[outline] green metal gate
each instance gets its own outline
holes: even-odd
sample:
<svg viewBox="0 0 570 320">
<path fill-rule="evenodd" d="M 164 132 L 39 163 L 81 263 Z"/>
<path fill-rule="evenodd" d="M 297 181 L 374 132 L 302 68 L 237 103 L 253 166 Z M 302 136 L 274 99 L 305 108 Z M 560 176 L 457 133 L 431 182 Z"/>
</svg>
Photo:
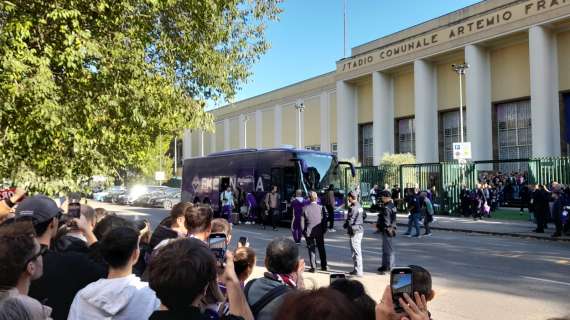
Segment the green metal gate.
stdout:
<svg viewBox="0 0 570 320">
<path fill-rule="evenodd" d="M 460 199 L 459 195 L 463 184 L 470 189 L 475 187 L 483 175 L 515 172 L 524 174 L 528 183 L 549 185 L 554 181 L 570 186 L 570 157 L 551 157 L 547 158 L 477 161 L 460 164 L 456 162 L 420 164 L 410 164 L 395 166 L 361 167 L 355 168 L 356 174 L 353 178 L 350 170 L 346 169 L 342 188 L 347 192 L 353 190 L 356 186 L 360 186 L 362 199 L 364 204 L 368 203 L 370 189 L 376 184 L 382 187 L 386 184 L 392 187 L 399 184 L 402 190 L 402 197 L 406 188 L 418 188 L 422 190 L 431 189 L 434 193 L 434 203 L 438 205 L 439 212 L 452 215 L 459 213 Z"/>
</svg>

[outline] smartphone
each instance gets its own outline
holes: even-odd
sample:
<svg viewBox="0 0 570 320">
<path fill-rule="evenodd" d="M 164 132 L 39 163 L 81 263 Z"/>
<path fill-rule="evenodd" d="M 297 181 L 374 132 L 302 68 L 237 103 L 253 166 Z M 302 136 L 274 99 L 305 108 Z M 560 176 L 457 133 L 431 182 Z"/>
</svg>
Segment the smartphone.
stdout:
<svg viewBox="0 0 570 320">
<path fill-rule="evenodd" d="M 392 294 L 393 301 L 396 313 L 400 313 L 404 311 L 400 304 L 399 299 L 400 298 L 404 299 L 404 293 L 407 293 L 411 298 L 413 295 L 413 291 L 412 270 L 407 267 L 403 267 L 399 268 L 393 268 L 391 272 L 390 283 Z"/>
<path fill-rule="evenodd" d="M 78 203 L 72 203 L 68 204 L 68 216 L 71 218 L 80 218 L 80 213 L 81 205 Z"/>
<path fill-rule="evenodd" d="M 345 279 L 346 277 L 346 275 L 342 273 L 333 273 L 331 274 L 330 275 L 330 281 L 331 285 L 334 281 L 336 281 L 340 279 Z"/>
<path fill-rule="evenodd" d="M 218 267 L 223 268 L 225 265 L 225 255 L 227 248 L 227 238 L 225 234 L 221 233 L 214 233 L 209 236 L 208 243 L 210 249 L 214 254 Z"/>
<path fill-rule="evenodd" d="M 244 247 L 245 247 L 248 241 L 247 237 L 240 237 L 239 239 L 239 243 Z"/>
</svg>

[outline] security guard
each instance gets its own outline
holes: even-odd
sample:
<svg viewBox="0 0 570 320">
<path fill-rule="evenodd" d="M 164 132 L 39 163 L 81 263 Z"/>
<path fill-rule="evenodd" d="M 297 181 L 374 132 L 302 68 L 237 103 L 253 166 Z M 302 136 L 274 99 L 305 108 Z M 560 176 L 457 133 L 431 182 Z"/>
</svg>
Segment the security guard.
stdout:
<svg viewBox="0 0 570 320">
<path fill-rule="evenodd" d="M 397 210 L 394 204 L 389 191 L 385 190 L 379 193 L 382 203 L 378 216 L 378 218 L 376 226 L 382 237 L 382 263 L 380 268 L 378 268 L 378 272 L 381 274 L 389 273 L 394 265 L 395 261 L 395 256 L 392 238 L 396 235 L 396 216 Z"/>
</svg>

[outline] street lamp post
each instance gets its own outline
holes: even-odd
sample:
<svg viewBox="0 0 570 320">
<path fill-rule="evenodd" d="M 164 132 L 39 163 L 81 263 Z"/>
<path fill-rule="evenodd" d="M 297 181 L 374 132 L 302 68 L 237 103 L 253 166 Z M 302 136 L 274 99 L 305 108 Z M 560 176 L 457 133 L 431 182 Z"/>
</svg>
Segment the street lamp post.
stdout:
<svg viewBox="0 0 570 320">
<path fill-rule="evenodd" d="M 302 144 L 301 129 L 302 131 L 301 124 L 301 114 L 304 110 L 305 107 L 303 102 L 304 101 L 300 100 L 295 104 L 295 107 L 298 111 L 298 149 L 302 149 Z"/>
<path fill-rule="evenodd" d="M 463 110 L 463 96 L 462 87 L 463 77 L 467 71 L 465 70 L 469 68 L 469 64 L 465 62 L 461 64 L 452 64 L 453 70 L 458 74 L 459 78 L 459 103 L 460 129 L 459 127 L 460 133 L 460 141 L 463 145 L 464 141 L 464 137 Z M 461 158 L 459 161 L 461 168 L 461 184 L 465 186 L 465 169 L 466 159 Z"/>
<path fill-rule="evenodd" d="M 460 126 L 460 142 L 463 143 L 464 141 L 464 132 L 463 127 L 464 129 L 463 118 L 463 97 L 462 88 L 463 76 L 465 75 L 466 71 L 470 66 L 468 63 L 464 63 L 460 64 L 452 64 L 452 67 L 454 71 L 458 74 L 459 78 L 459 96 Z"/>
</svg>

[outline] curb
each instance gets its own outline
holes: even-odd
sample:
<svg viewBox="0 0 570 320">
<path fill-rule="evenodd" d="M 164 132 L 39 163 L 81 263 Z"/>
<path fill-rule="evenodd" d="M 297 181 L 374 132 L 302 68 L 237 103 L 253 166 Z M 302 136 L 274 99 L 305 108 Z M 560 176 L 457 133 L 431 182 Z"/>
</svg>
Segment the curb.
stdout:
<svg viewBox="0 0 570 320">
<path fill-rule="evenodd" d="M 557 242 L 570 242 L 570 238 L 568 237 L 564 238 L 560 238 L 544 237 L 532 235 L 514 233 L 502 232 L 486 231 L 466 229 L 448 228 L 444 227 L 430 226 L 431 229 L 436 230 L 455 232 L 471 233 L 488 235 L 499 236 L 506 236 L 520 238 L 534 239 L 539 240 L 543 240 Z M 403 223 L 397 223 L 397 226 L 403 226 L 407 227 L 407 224 Z"/>
</svg>

